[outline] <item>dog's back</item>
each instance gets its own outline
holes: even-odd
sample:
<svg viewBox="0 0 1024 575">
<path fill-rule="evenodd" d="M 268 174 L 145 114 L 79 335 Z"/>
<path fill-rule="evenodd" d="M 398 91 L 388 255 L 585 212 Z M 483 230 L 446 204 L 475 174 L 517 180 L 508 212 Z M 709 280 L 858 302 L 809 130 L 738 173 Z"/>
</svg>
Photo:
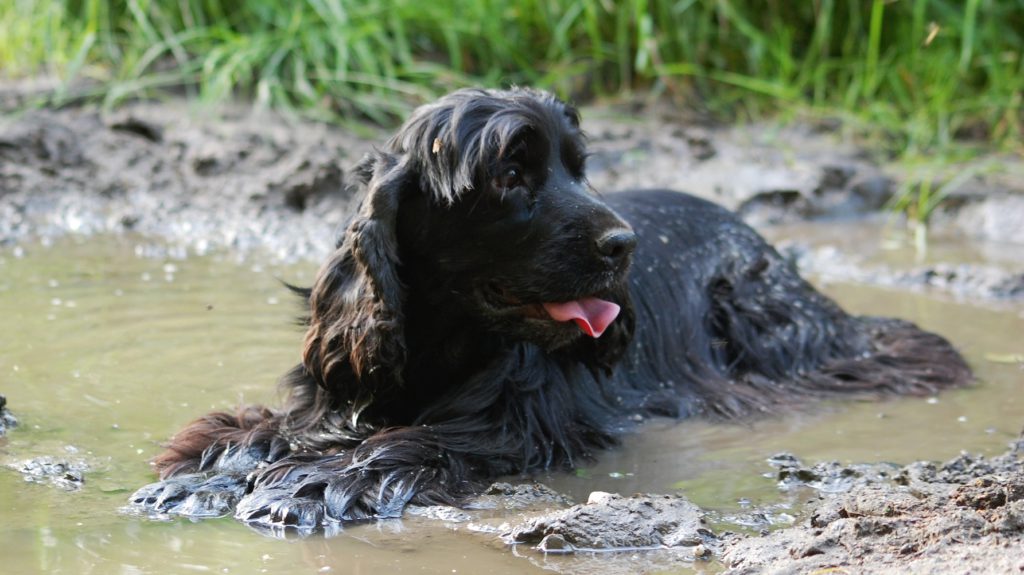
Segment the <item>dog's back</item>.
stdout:
<svg viewBox="0 0 1024 575">
<path fill-rule="evenodd" d="M 711 202 L 687 194 L 663 190 L 643 190 L 610 194 L 604 199 L 636 228 L 639 241 L 629 282 L 636 316 L 634 340 L 616 376 L 628 387 L 638 390 L 639 408 L 675 417 L 701 413 L 730 418 L 773 409 L 807 396 L 908 394 L 921 395 L 969 382 L 972 374 L 961 356 L 945 339 L 902 320 L 851 316 L 801 278 L 791 264 L 734 214 Z"/>
</svg>

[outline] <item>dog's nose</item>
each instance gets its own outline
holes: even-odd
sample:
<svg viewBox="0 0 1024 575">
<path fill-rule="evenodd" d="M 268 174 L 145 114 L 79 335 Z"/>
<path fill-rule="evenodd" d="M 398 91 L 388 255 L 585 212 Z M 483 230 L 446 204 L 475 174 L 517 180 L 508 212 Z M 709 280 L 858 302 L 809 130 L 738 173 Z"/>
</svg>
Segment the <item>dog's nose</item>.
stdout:
<svg viewBox="0 0 1024 575">
<path fill-rule="evenodd" d="M 612 230 L 604 234 L 596 240 L 596 247 L 599 254 L 608 260 L 612 264 L 619 265 L 624 261 L 628 259 L 635 249 L 637 243 L 637 239 L 635 233 L 628 229 L 621 228 Z"/>
</svg>

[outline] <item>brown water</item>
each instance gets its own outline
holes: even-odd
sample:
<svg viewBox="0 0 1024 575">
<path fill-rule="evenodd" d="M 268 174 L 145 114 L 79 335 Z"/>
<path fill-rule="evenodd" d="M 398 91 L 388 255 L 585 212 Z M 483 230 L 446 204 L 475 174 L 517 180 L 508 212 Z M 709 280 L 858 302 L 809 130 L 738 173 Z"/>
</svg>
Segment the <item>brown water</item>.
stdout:
<svg viewBox="0 0 1024 575">
<path fill-rule="evenodd" d="M 285 542 L 264 537 L 231 520 L 154 522 L 117 512 L 133 489 L 154 479 L 146 461 L 159 451 L 158 444 L 197 414 L 243 402 L 273 402 L 275 378 L 297 359 L 301 333 L 292 320 L 300 310 L 275 278 L 307 284 L 315 270 L 314 264 L 278 267 L 213 256 L 171 260 L 138 257 L 131 239 L 82 240 L 0 249 L 0 387 L 22 424 L 0 443 L 0 572 L 5 573 L 416 573 L 530 573 L 546 568 L 599 573 L 603 559 L 542 558 L 525 549 L 509 550 L 486 535 L 468 532 L 467 527 L 411 518 L 349 528 L 338 537 Z M 851 311 L 901 316 L 949 336 L 975 364 L 980 384 L 931 399 L 909 399 L 878 403 L 837 403 L 773 420 L 746 425 L 714 425 L 703 422 L 655 423 L 577 474 L 545 475 L 538 479 L 581 500 L 593 489 L 625 493 L 680 491 L 700 505 L 727 513 L 740 509 L 740 499 L 766 505 L 784 501 L 767 473 L 766 457 L 786 449 L 807 461 L 832 460 L 859 462 L 950 458 L 962 451 L 1000 453 L 1024 424 L 1024 370 L 1021 365 L 986 360 L 1024 353 L 1024 311 L 1023 307 L 979 308 L 904 293 L 833 284 L 827 290 Z M 88 463 L 84 488 L 74 492 L 27 482 L 8 466 L 41 454 Z M 692 572 L 692 566 L 681 562 L 678 573 Z"/>
</svg>

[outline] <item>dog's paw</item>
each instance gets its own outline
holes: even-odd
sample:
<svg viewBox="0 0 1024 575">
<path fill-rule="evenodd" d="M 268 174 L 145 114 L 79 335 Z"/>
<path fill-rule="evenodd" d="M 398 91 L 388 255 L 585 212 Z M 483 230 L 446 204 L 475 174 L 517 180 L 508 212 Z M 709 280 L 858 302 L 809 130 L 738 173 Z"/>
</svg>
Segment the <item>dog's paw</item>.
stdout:
<svg viewBox="0 0 1024 575">
<path fill-rule="evenodd" d="M 259 529 L 293 528 L 301 531 L 326 528 L 347 522 L 383 518 L 400 517 L 404 508 L 417 493 L 417 482 L 406 477 L 418 476 L 417 470 L 392 470 L 387 472 L 358 465 L 347 464 L 341 456 L 308 461 L 282 461 L 252 476 L 249 492 L 238 502 L 235 517 Z"/>
<path fill-rule="evenodd" d="M 277 532 L 282 529 L 295 529 L 301 532 L 319 529 L 333 519 L 326 514 L 327 504 L 324 497 L 324 488 L 331 478 L 340 479 L 346 475 L 344 459 L 338 456 L 305 458 L 300 456 L 279 462 L 251 475 L 247 493 L 238 503 L 235 514 L 236 518 L 261 531 Z"/>
<path fill-rule="evenodd" d="M 222 474 L 210 475 L 197 473 L 172 477 L 140 488 L 131 497 L 127 510 L 148 515 L 178 515 L 193 518 L 206 518 L 219 517 L 231 514 L 246 489 L 246 481 L 244 475 L 236 474 Z"/>
<path fill-rule="evenodd" d="M 273 534 L 294 530 L 299 533 L 311 532 L 320 529 L 328 523 L 335 523 L 325 516 L 325 503 L 320 493 L 310 493 L 287 486 L 269 487 L 246 495 L 238 504 L 234 516 L 257 530 Z"/>
</svg>

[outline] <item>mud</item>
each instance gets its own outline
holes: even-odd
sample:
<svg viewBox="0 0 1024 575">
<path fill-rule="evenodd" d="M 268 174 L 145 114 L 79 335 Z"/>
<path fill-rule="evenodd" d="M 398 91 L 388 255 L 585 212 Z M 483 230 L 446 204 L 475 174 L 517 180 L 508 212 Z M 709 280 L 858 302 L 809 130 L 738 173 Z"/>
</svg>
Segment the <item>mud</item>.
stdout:
<svg viewBox="0 0 1024 575">
<path fill-rule="evenodd" d="M 318 259 L 330 250 L 335 231 L 350 207 L 351 195 L 347 190 L 344 171 L 370 149 L 370 143 L 348 133 L 313 124 L 293 125 L 282 118 L 221 110 L 216 121 L 181 104 L 138 104 L 110 116 L 84 108 L 33 111 L 0 123 L 0 244 L 34 236 L 45 239 L 64 234 L 136 233 L 182 255 L 226 248 L 243 254 L 257 249 L 281 260 Z"/>
<path fill-rule="evenodd" d="M 18 422 L 17 420 L 7 407 L 7 401 L 5 396 L 0 395 L 0 438 L 4 437 L 9 429 L 16 427 Z"/>
<path fill-rule="evenodd" d="M 634 573 L 722 564 L 732 573 L 874 572 L 1003 573 L 1024 571 L 1024 467 L 1019 443 L 1010 453 L 990 459 L 963 456 L 945 464 L 807 465 L 784 453 L 770 460 L 779 489 L 812 500 L 795 508 L 757 508 L 725 517 L 710 515 L 681 497 L 596 495 L 582 506 L 541 485 L 497 484 L 466 509 L 439 507 L 410 509 L 409 515 L 459 525 L 492 541 L 498 536 L 534 564 L 557 572 Z M 0 245 L 75 234 L 125 234 L 137 239 L 139 256 L 177 257 L 222 250 L 243 257 L 254 251 L 281 261 L 322 259 L 332 248 L 336 230 L 353 207 L 347 171 L 388 132 L 375 129 L 348 130 L 236 109 L 204 111 L 175 102 L 132 104 L 110 115 L 87 107 L 32 111 L 0 119 Z M 682 122 L 660 111 L 584 109 L 584 125 L 590 135 L 589 178 L 598 191 L 642 187 L 682 188 L 736 210 L 760 228 L 810 219 L 857 218 L 879 212 L 907 175 L 882 166 L 832 126 L 807 123 L 785 127 L 758 125 L 718 128 Z M 864 262 L 854 250 L 789 241 L 780 247 L 805 271 L 825 279 L 940 291 L 978 300 L 1024 299 L 1024 270 L 1015 260 L 1005 265 L 935 262 L 907 267 Z M 1009 157 L 1004 172 L 971 179 L 936 217 L 936 223 L 965 236 L 1024 246 L 1024 163 Z M 27 480 L 74 491 L 83 484 L 89 467 L 70 453 L 20 462 L 14 467 Z M 0 395 L 0 436 L 17 423 Z M 548 562 L 548 554 L 569 555 L 568 561 Z M 602 552 L 602 561 L 571 560 Z M 528 517 L 508 526 L 509 514 Z"/>
<path fill-rule="evenodd" d="M 406 515 L 444 523 L 454 529 L 461 525 L 484 545 L 506 547 L 515 555 L 549 572 L 577 575 L 634 575 L 640 573 L 675 572 L 682 568 L 711 565 L 724 542 L 709 528 L 706 519 L 709 514 L 684 498 L 673 495 L 635 495 L 630 497 L 594 491 L 586 504 L 574 505 L 570 498 L 538 483 L 521 484 L 495 483 L 483 494 L 462 509 L 443 506 L 409 508 Z"/>
<path fill-rule="evenodd" d="M 146 239 L 139 248 L 144 255 L 177 256 L 225 249 L 242 255 L 258 250 L 277 260 L 320 259 L 331 250 L 337 230 L 353 205 L 347 172 L 373 145 L 385 141 L 389 132 L 378 128 L 347 129 L 238 108 L 199 109 L 179 100 L 158 103 L 136 102 L 110 114 L 86 107 L 29 111 L 0 120 L 0 244 L 33 237 L 46 239 L 69 233 L 133 234 Z M 881 165 L 833 124 L 819 122 L 713 127 L 692 123 L 657 105 L 640 108 L 612 106 L 582 110 L 592 152 L 587 171 L 594 188 L 603 192 L 640 187 L 680 188 L 740 212 L 748 222 L 765 229 L 777 224 L 814 219 L 848 219 L 879 212 L 903 179 L 923 177 Z M 968 179 L 951 194 L 935 225 L 963 236 L 1024 245 L 1024 161 L 1007 157 L 990 161 L 1002 167 Z M 927 286 L 976 298 L 1023 297 L 1024 269 L 971 266 L 859 271 L 854 254 L 812 254 L 806 245 L 799 256 L 809 273 L 844 273 L 842 279 L 902 287 Z"/>
<path fill-rule="evenodd" d="M 838 250 L 834 245 L 813 245 L 798 241 L 784 241 L 775 246 L 785 255 L 806 275 L 812 275 L 824 281 L 838 281 L 873 285 L 903 289 L 944 293 L 959 299 L 990 301 L 1011 301 L 1024 299 L 1024 271 L 989 264 L 962 262 L 939 262 L 906 267 L 864 262 L 861 255 Z"/>
<path fill-rule="evenodd" d="M 964 455 L 944 464 L 919 462 L 881 474 L 863 474 L 861 469 L 830 465 L 807 468 L 796 463 L 779 472 L 782 486 L 792 478 L 807 474 L 797 482 L 817 490 L 817 496 L 806 504 L 805 519 L 792 527 L 774 531 L 762 537 L 739 537 L 728 543 L 722 557 L 730 574 L 831 572 L 844 573 L 1018 573 L 1024 569 L 1024 443 L 1020 440 L 1008 453 L 989 459 Z M 821 477 L 834 477 L 838 474 L 858 477 L 845 489 L 833 494 L 817 485 Z"/>
<path fill-rule="evenodd" d="M 82 488 L 85 482 L 85 473 L 90 470 L 90 465 L 82 458 L 76 456 L 78 450 L 72 446 L 66 446 L 64 456 L 41 456 L 9 465 L 12 469 L 21 474 L 26 482 L 48 485 L 67 491 L 76 491 Z"/>
<path fill-rule="evenodd" d="M 1014 573 L 1024 571 L 1024 439 L 1020 439 L 1006 454 L 990 458 L 963 455 L 943 464 L 919 462 L 903 467 L 885 463 L 845 465 L 830 461 L 807 466 L 791 454 L 779 454 L 769 460 L 778 488 L 804 500 L 795 511 L 803 518 L 789 527 L 761 530 L 759 535 L 749 533 L 751 525 L 738 517 L 716 517 L 677 495 L 637 495 L 626 497 L 595 491 L 587 503 L 545 513 L 499 531 L 504 541 L 535 562 L 551 554 L 575 554 L 592 557 L 596 551 L 608 554 L 607 572 L 651 572 L 707 560 L 725 567 L 727 574 L 748 575 L 767 573 Z M 548 566 L 558 572 L 574 572 L 570 562 Z"/>
<path fill-rule="evenodd" d="M 704 514 L 697 506 L 680 497 L 665 495 L 635 495 L 630 497 L 594 491 L 586 504 L 574 506 L 566 510 L 533 519 L 502 534 L 503 538 L 510 544 L 533 544 L 538 550 L 549 553 L 603 550 L 632 550 L 682 546 L 691 547 L 704 546 L 698 555 L 703 556 L 707 547 L 718 547 L 718 538 L 706 527 Z"/>
</svg>

